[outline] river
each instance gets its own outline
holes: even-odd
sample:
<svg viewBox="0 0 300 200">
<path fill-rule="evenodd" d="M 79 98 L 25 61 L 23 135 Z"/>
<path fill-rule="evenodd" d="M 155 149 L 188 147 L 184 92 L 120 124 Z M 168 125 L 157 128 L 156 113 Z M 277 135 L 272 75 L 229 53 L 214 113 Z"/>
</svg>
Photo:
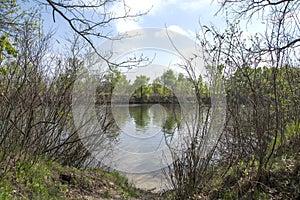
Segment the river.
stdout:
<svg viewBox="0 0 300 200">
<path fill-rule="evenodd" d="M 153 189 L 160 190 L 166 188 L 167 182 L 161 169 L 167 169 L 167 165 L 171 164 L 172 160 L 168 146 L 171 138 L 175 139 L 179 127 L 180 129 L 180 120 L 181 112 L 179 104 L 128 104 L 126 105 L 114 105 L 112 108 L 113 117 L 117 126 L 117 135 L 114 144 L 113 142 L 114 147 L 110 157 L 105 161 L 113 168 L 118 170 L 126 176 L 138 187 L 145 189 Z"/>
<path fill-rule="evenodd" d="M 139 188 L 160 190 L 167 189 L 168 183 L 163 171 L 168 171 L 168 167 L 173 161 L 169 147 L 178 150 L 183 147 L 186 148 L 187 134 L 195 131 L 196 127 L 202 129 L 201 121 L 206 117 L 205 112 L 200 113 L 197 118 L 195 114 L 198 110 L 193 105 L 187 104 L 122 104 L 120 105 L 112 105 L 110 109 L 114 120 L 114 129 L 108 131 L 114 135 L 110 136 L 103 140 L 103 145 L 93 141 L 89 138 L 87 145 L 94 147 L 92 152 L 94 157 L 103 164 L 111 169 L 115 169 L 123 174 Z M 220 127 L 215 125 L 208 129 L 213 133 L 217 132 L 216 128 Z M 212 134 L 208 134 L 207 140 L 216 141 L 216 137 L 210 137 Z M 218 118 L 215 117 L 208 120 L 211 121 Z"/>
</svg>

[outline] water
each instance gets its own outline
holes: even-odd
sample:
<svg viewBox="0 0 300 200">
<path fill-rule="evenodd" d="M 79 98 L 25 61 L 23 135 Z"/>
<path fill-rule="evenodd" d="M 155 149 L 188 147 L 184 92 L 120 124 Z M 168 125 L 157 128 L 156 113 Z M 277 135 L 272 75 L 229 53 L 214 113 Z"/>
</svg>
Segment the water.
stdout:
<svg viewBox="0 0 300 200">
<path fill-rule="evenodd" d="M 86 109 L 86 107 L 76 107 L 74 116 L 78 118 L 77 123 L 85 124 L 81 129 L 81 134 L 82 140 L 85 146 L 99 162 L 108 167 L 119 171 L 129 178 L 137 187 L 145 189 L 154 189 L 159 190 L 167 188 L 167 182 L 162 170 L 166 170 L 173 162 L 170 150 L 170 146 L 178 152 L 182 149 L 186 149 L 190 144 L 190 137 L 187 135 L 193 133 L 198 130 L 204 130 L 201 121 L 206 120 L 206 110 L 199 114 L 196 106 L 189 104 L 162 104 L 123 104 L 121 105 L 114 105 L 110 108 L 105 106 L 100 106 L 101 109 L 97 112 L 98 120 L 81 120 L 86 118 L 80 116 L 86 114 L 90 116 L 93 111 L 93 107 Z M 218 107 L 212 107 L 208 121 L 211 125 L 207 130 L 196 137 L 203 141 L 203 149 L 201 151 L 203 158 L 209 150 L 209 146 L 213 146 L 218 137 L 223 123 L 223 110 Z M 106 110 L 111 111 L 114 125 L 103 132 L 98 126 L 105 121 L 111 121 L 107 118 Z"/>
<path fill-rule="evenodd" d="M 168 171 L 168 167 L 173 161 L 169 147 L 178 151 L 183 148 L 184 150 L 189 145 L 190 139 L 189 134 L 194 133 L 199 129 L 203 131 L 204 125 L 200 122 L 206 119 L 207 112 L 203 110 L 199 114 L 197 107 L 190 104 L 162 104 L 127 104 L 125 105 L 112 105 L 111 109 L 117 128 L 115 137 L 110 144 L 112 148 L 110 154 L 103 161 L 106 165 L 121 172 L 131 180 L 138 187 L 145 189 L 153 189 L 160 190 L 165 189 L 169 186 L 162 170 Z M 201 150 L 203 158 L 217 140 L 219 130 L 223 121 L 218 118 L 220 109 L 215 109 L 214 114 L 209 117 L 208 130 L 204 132 L 202 137 L 200 132 L 199 138 L 205 139 L 203 149 Z"/>
<path fill-rule="evenodd" d="M 180 106 L 176 104 L 167 104 L 163 105 L 157 104 L 130 104 L 128 105 L 114 105 L 112 108 L 113 117 L 117 126 L 117 135 L 113 144 L 113 149 L 110 155 L 105 161 L 109 166 L 122 172 L 138 187 L 146 189 L 151 189 L 155 188 L 158 190 L 164 188 L 167 183 L 163 174 L 162 169 L 167 167 L 172 161 L 171 155 L 167 144 L 171 144 L 171 139 L 176 139 L 180 125 L 181 111 Z"/>
</svg>

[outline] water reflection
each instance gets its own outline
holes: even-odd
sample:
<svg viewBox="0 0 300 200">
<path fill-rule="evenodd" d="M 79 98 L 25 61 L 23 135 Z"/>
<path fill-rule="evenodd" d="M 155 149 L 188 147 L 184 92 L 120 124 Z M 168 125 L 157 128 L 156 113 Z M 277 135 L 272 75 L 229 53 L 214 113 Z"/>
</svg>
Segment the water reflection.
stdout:
<svg viewBox="0 0 300 200">
<path fill-rule="evenodd" d="M 181 115 L 180 108 L 178 104 L 167 104 L 164 106 L 167 110 L 168 114 L 166 119 L 163 124 L 162 129 L 165 134 L 169 134 L 169 135 L 174 133 L 175 129 L 180 127 Z"/>
<path fill-rule="evenodd" d="M 149 124 L 151 119 L 150 117 L 149 108 L 152 106 L 148 104 L 146 105 L 142 104 L 144 105 L 133 105 L 129 106 L 129 110 L 132 121 L 133 119 L 136 125 L 136 128 L 140 129 L 144 129 Z"/>
<path fill-rule="evenodd" d="M 125 134 L 129 136 L 145 138 L 154 137 L 158 134 L 159 135 L 170 134 L 174 133 L 176 127 L 178 127 L 180 119 L 180 109 L 179 105 L 175 104 L 167 104 L 163 105 L 157 104 L 132 104 L 127 106 L 121 105 L 114 106 L 114 113 L 118 113 L 114 117 L 115 120 L 119 129 L 119 135 Z"/>
<path fill-rule="evenodd" d="M 139 185 L 143 182 L 148 183 L 150 178 L 153 174 L 157 174 L 153 180 L 159 182 L 158 178 L 162 168 L 163 168 L 172 163 L 172 157 L 168 145 L 179 150 L 185 146 L 181 144 L 188 132 L 187 129 L 193 128 L 195 124 L 185 123 L 194 121 L 194 111 L 198 111 L 194 107 L 184 104 L 180 106 L 177 104 L 134 104 L 127 105 L 123 104 L 121 105 L 113 105 L 112 110 L 113 116 L 117 126 L 115 143 L 111 143 L 113 150 L 109 157 L 104 158 L 106 165 L 125 173 L 132 180 L 137 181 Z M 185 109 L 184 115 L 181 113 L 181 109 Z M 200 122 L 203 118 L 199 118 Z M 205 115 L 205 112 L 201 114 Z"/>
<path fill-rule="evenodd" d="M 157 104 L 134 104 L 126 105 L 113 105 L 112 110 L 114 119 L 118 127 L 116 137 L 115 143 L 112 143 L 114 150 L 112 157 L 112 162 L 116 161 L 117 166 L 113 166 L 121 171 L 128 172 L 147 172 L 154 171 L 171 162 L 171 158 L 168 146 L 171 137 L 166 137 L 166 135 L 171 136 L 169 135 L 175 136 L 177 132 L 176 129 L 178 125 L 180 109 L 179 105 L 167 104 L 163 105 Z M 162 157 L 166 157 L 165 161 L 160 160 Z M 129 159 L 125 159 L 127 155 Z M 117 161 L 122 160 L 122 163 Z"/>
</svg>

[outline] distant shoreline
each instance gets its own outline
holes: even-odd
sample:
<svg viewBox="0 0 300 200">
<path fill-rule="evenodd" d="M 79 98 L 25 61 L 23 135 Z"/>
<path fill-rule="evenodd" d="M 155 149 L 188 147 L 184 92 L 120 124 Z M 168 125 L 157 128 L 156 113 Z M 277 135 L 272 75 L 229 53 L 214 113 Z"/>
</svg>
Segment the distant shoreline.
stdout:
<svg viewBox="0 0 300 200">
<path fill-rule="evenodd" d="M 165 97 L 157 96 L 145 96 L 141 97 L 131 96 L 129 100 L 127 96 L 121 96 L 117 98 L 114 98 L 114 103 L 123 104 L 151 104 L 157 103 L 162 104 L 177 104 L 179 103 L 177 97 L 175 96 L 169 96 Z M 110 95 L 98 95 L 96 98 L 96 104 L 111 103 L 111 99 L 112 100 Z M 211 103 L 211 99 L 207 97 L 203 98 L 201 98 L 201 102 L 206 105 L 208 105 Z M 186 101 L 190 103 L 194 101 L 194 97 L 186 97 Z"/>
</svg>

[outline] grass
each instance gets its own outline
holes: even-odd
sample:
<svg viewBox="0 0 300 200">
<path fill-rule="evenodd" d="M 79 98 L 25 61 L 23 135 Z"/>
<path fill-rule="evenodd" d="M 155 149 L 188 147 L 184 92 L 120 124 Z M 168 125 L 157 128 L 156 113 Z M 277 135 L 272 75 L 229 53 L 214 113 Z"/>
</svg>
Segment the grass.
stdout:
<svg viewBox="0 0 300 200">
<path fill-rule="evenodd" d="M 67 188 L 58 182 L 55 182 L 55 174 L 53 174 L 52 169 L 54 169 L 54 164 L 50 162 L 43 161 L 35 163 L 17 161 L 13 167 L 6 173 L 0 181 L 0 199 L 6 200 L 13 199 L 62 199 L 63 195 L 62 191 Z"/>
<path fill-rule="evenodd" d="M 90 197 L 93 199 L 98 199 L 107 198 L 112 199 L 116 198 L 121 199 L 128 199 L 132 197 L 138 198 L 142 196 L 142 191 L 137 189 L 131 184 L 128 181 L 125 177 L 116 172 L 110 172 L 99 169 L 78 169 L 66 166 L 63 166 L 55 162 L 45 159 L 40 158 L 36 163 L 24 162 L 17 161 L 6 174 L 3 174 L 0 180 L 0 200 L 23 199 L 36 199 L 40 200 L 59 199 L 84 199 Z"/>
<path fill-rule="evenodd" d="M 4 174 L 0 165 L 0 200 L 36 199 L 41 200 L 62 199 L 147 199 L 148 197 L 152 199 L 158 199 L 158 196 L 135 188 L 126 178 L 116 171 L 105 171 L 101 169 L 78 169 L 73 167 L 63 166 L 58 163 L 45 158 L 39 158 L 36 162 L 11 159 L 9 165 L 11 169 Z M 286 128 L 286 134 L 284 140 L 277 143 L 274 154 L 268 163 L 269 168 L 265 169 L 264 174 L 267 176 L 261 180 L 256 179 L 258 168 L 258 162 L 253 156 L 249 162 L 241 161 L 229 167 L 215 166 L 217 169 L 212 171 L 214 174 L 207 184 L 202 188 L 201 193 L 195 195 L 192 199 L 201 199 L 205 198 L 216 199 L 240 199 L 242 194 L 243 198 L 266 199 L 271 199 L 298 198 L 300 193 L 300 188 L 299 184 L 300 176 L 300 156 L 299 152 L 300 144 L 299 124 L 289 124 Z M 165 197 L 169 199 L 175 198 L 171 190 Z"/>
<path fill-rule="evenodd" d="M 212 199 L 298 199 L 300 196 L 300 155 L 299 151 L 300 145 L 300 141 L 299 126 L 291 125 L 287 126 L 285 140 L 280 143 L 276 147 L 274 155 L 268 164 L 268 168 L 264 169 L 262 176 L 257 177 L 258 169 L 258 163 L 253 156 L 249 163 L 239 162 L 233 165 L 228 170 L 219 166 L 219 167 L 207 188 L 206 189 L 206 196 Z M 223 174 L 223 178 L 219 177 Z"/>
</svg>

